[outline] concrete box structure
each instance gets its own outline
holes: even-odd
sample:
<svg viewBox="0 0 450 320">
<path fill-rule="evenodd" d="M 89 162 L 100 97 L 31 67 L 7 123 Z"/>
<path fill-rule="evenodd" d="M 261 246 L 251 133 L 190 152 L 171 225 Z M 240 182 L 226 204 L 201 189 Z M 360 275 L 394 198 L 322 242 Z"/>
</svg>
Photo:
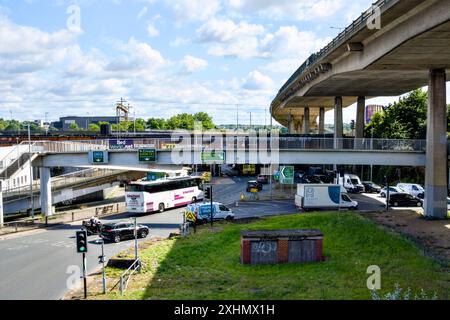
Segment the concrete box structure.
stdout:
<svg viewBox="0 0 450 320">
<path fill-rule="evenodd" d="M 276 231 L 241 231 L 241 263 L 248 265 L 273 264 L 296 263 L 307 263 L 323 261 L 323 233 L 319 230 L 280 230 Z"/>
</svg>

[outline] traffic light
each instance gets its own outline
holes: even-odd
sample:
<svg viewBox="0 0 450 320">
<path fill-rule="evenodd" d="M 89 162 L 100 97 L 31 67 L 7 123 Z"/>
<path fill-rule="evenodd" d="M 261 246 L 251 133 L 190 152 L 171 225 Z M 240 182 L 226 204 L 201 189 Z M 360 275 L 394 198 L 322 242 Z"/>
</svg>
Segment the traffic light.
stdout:
<svg viewBox="0 0 450 320">
<path fill-rule="evenodd" d="M 87 232 L 85 231 L 77 231 L 76 233 L 77 251 L 79 253 L 85 253 L 88 251 Z"/>
<path fill-rule="evenodd" d="M 356 127 L 356 123 L 355 120 L 352 120 L 350 124 L 352 132 L 353 131 L 354 131 Z"/>
<path fill-rule="evenodd" d="M 210 200 L 212 199 L 212 189 L 211 187 L 207 187 L 205 190 L 205 199 Z"/>
</svg>

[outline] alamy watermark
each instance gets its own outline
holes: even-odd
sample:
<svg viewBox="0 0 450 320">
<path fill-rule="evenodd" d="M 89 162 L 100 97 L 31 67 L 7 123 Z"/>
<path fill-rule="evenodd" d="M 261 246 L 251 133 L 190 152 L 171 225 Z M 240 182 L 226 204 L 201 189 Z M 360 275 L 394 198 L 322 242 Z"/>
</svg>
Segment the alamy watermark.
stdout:
<svg viewBox="0 0 450 320">
<path fill-rule="evenodd" d="M 381 288 L 381 270 L 379 266 L 376 265 L 372 265 L 367 268 L 367 274 L 371 274 L 367 280 L 367 288 L 372 291 L 375 290 L 380 290 Z"/>
<path fill-rule="evenodd" d="M 368 29 L 371 30 L 380 30 L 381 28 L 381 10 L 379 6 L 375 5 L 374 4 L 370 10 L 369 8 L 370 15 L 366 23 Z"/>
<path fill-rule="evenodd" d="M 268 131 L 264 130 L 260 131 L 253 130 L 243 131 L 231 131 L 203 130 L 201 123 L 196 123 L 193 131 L 182 130 L 172 133 L 171 140 L 175 146 L 171 153 L 171 162 L 176 165 L 199 164 L 224 164 L 228 163 L 237 164 L 250 164 L 273 165 L 278 166 L 280 161 L 279 144 L 279 130 Z"/>
<path fill-rule="evenodd" d="M 66 12 L 69 16 L 66 23 L 68 30 L 74 32 L 81 32 L 81 8 L 77 5 L 71 5 L 67 8 Z"/>
</svg>

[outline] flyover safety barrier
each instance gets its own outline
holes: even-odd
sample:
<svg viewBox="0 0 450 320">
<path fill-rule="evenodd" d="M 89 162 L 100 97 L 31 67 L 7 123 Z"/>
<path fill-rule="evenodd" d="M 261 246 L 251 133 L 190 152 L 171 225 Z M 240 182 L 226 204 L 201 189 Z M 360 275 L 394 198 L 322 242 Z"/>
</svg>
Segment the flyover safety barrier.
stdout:
<svg viewBox="0 0 450 320">
<path fill-rule="evenodd" d="M 51 184 L 53 189 L 59 188 L 81 183 L 85 183 L 96 179 L 110 176 L 119 174 L 126 171 L 121 171 L 109 169 L 101 168 L 90 168 L 84 170 L 78 171 L 71 173 L 54 177 L 52 177 Z M 11 197 L 14 201 L 24 198 L 30 197 L 30 185 L 22 187 L 3 190 L 3 198 L 5 203 L 9 203 L 8 202 Z M 33 181 L 33 187 L 32 191 L 34 195 L 40 195 L 40 180 Z"/>
<path fill-rule="evenodd" d="M 192 139 L 190 137 L 182 136 L 170 139 L 166 138 L 133 139 L 129 138 L 124 139 L 120 139 L 77 141 L 69 141 L 65 142 L 57 141 L 49 141 L 37 142 L 33 145 L 32 152 L 41 154 L 54 153 L 77 153 L 93 151 L 132 151 L 144 148 L 154 148 L 160 151 L 181 149 L 202 150 L 206 149 L 225 150 L 260 150 L 266 148 L 270 150 L 342 150 L 365 151 L 406 152 L 426 152 L 426 140 L 404 140 L 382 139 L 364 139 L 344 138 L 336 139 L 332 138 L 296 137 L 279 137 L 275 138 L 267 137 L 254 137 L 250 136 L 244 137 L 216 136 L 212 138 L 206 134 L 204 138 Z"/>
<path fill-rule="evenodd" d="M 312 65 L 343 44 L 347 42 L 348 39 L 355 35 L 355 33 L 364 28 L 365 28 L 368 20 L 373 14 L 372 9 L 374 7 L 371 7 L 363 13 L 340 33 L 326 46 L 318 52 L 311 55 L 295 72 L 282 87 L 279 92 L 280 93 L 284 92 L 300 75 Z M 379 8 L 382 13 L 389 9 L 392 4 L 399 0 L 379 0 L 375 2 L 372 5 Z"/>
</svg>

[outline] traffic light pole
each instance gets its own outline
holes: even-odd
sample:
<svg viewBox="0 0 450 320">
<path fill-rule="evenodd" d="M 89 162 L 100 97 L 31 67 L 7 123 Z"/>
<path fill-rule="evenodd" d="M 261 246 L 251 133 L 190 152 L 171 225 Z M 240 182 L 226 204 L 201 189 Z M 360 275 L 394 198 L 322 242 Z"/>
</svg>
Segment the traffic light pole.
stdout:
<svg viewBox="0 0 450 320">
<path fill-rule="evenodd" d="M 84 288 L 84 299 L 87 299 L 87 261 L 86 254 L 84 253 L 82 253 L 83 257 L 83 270 Z"/>
</svg>

